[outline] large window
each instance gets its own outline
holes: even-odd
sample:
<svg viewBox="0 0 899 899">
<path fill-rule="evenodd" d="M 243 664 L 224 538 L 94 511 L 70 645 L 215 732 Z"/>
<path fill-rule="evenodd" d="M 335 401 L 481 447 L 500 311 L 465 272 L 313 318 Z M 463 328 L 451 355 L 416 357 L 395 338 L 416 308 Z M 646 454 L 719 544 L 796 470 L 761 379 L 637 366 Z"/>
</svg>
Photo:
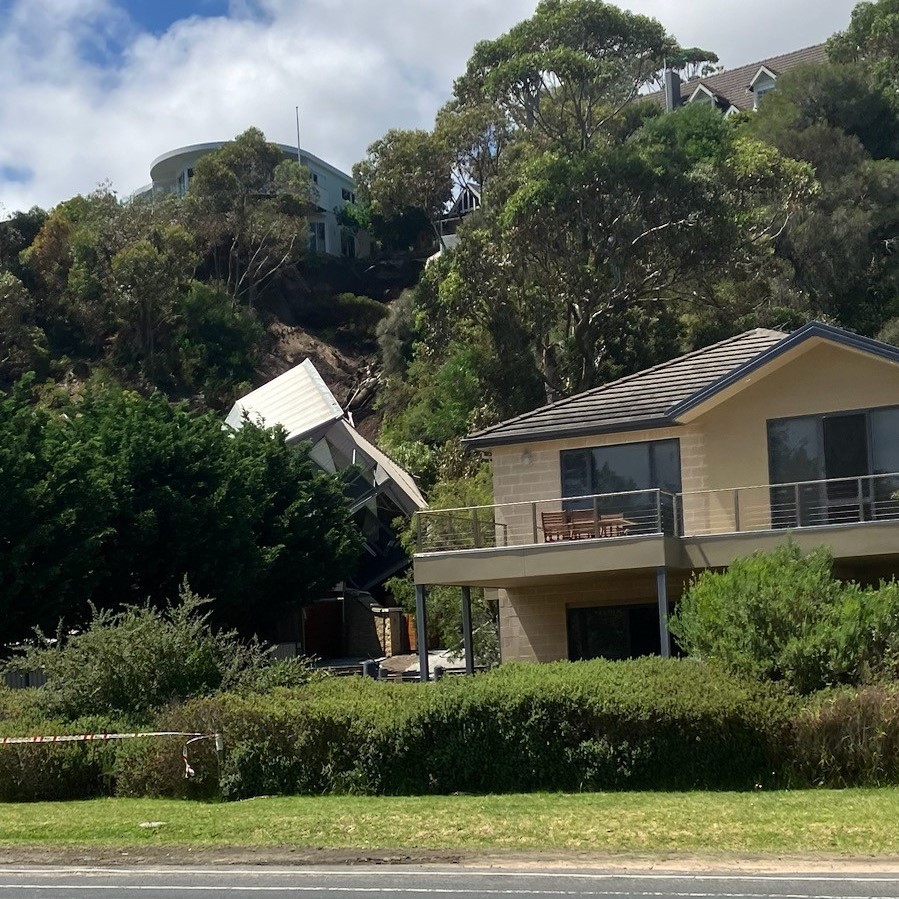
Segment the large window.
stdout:
<svg viewBox="0 0 899 899">
<path fill-rule="evenodd" d="M 646 655 L 659 655 L 661 650 L 658 611 L 656 604 L 637 604 L 621 606 L 605 606 L 581 608 L 569 608 L 567 612 L 569 659 L 573 661 L 596 658 L 621 660 Z"/>
<path fill-rule="evenodd" d="M 561 453 L 562 496 L 567 499 L 566 508 L 570 510 L 594 508 L 598 515 L 621 515 L 634 524 L 628 528 L 633 533 L 658 531 L 658 504 L 661 499 L 662 529 L 671 534 L 674 527 L 674 496 L 681 491 L 679 440 L 670 440 L 632 443 L 565 451 Z M 665 491 L 661 496 L 656 495 L 657 490 Z"/>
<path fill-rule="evenodd" d="M 772 420 L 768 422 L 769 475 L 772 484 L 790 486 L 773 487 L 771 492 L 773 525 L 783 527 L 834 523 L 880 517 L 893 517 L 899 510 L 899 503 L 892 499 L 899 487 L 899 478 L 882 476 L 899 473 L 899 407 Z"/>
</svg>

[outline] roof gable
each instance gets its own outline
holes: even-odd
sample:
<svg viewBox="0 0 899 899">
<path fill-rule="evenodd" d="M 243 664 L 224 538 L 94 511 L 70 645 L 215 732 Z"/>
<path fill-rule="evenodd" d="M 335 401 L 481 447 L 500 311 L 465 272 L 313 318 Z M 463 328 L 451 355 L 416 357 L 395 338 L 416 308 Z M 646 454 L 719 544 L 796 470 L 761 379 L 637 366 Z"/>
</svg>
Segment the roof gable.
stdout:
<svg viewBox="0 0 899 899">
<path fill-rule="evenodd" d="M 771 80 L 776 81 L 778 76 L 776 72 L 773 71 L 765 65 L 761 65 L 756 73 L 750 81 L 748 86 L 749 90 L 754 90 L 755 86 L 760 79 L 764 76 L 768 77 Z"/>
<path fill-rule="evenodd" d="M 836 345 L 861 352 L 886 361 L 899 364 L 899 348 L 848 331 L 844 329 L 816 321 L 812 322 L 793 332 L 771 347 L 719 379 L 704 389 L 671 408 L 670 415 L 674 418 L 678 418 L 689 412 L 696 410 L 729 388 L 736 386 L 739 382 L 813 339 L 823 340 Z"/>
</svg>

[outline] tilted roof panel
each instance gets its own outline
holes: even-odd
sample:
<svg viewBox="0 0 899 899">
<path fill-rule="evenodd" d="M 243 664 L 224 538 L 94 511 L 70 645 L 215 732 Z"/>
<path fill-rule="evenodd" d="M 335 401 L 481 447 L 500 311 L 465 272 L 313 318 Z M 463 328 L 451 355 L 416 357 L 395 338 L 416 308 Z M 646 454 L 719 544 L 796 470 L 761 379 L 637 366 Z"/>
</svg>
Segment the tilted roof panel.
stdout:
<svg viewBox="0 0 899 899">
<path fill-rule="evenodd" d="M 226 420 L 227 424 L 235 428 L 242 427 L 245 414 L 254 424 L 270 427 L 280 424 L 286 430 L 289 441 L 312 436 L 321 429 L 342 418 L 343 410 L 309 359 L 236 401 Z"/>
</svg>

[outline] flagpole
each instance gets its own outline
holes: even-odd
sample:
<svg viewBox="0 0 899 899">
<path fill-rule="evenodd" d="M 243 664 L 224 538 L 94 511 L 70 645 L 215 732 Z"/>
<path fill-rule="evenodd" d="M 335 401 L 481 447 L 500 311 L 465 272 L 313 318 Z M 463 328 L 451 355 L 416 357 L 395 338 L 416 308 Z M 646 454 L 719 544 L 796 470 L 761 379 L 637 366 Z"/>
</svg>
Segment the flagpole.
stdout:
<svg viewBox="0 0 899 899">
<path fill-rule="evenodd" d="M 296 105 L 297 120 L 297 162 L 301 165 L 303 164 L 303 160 L 300 154 L 300 107 Z"/>
</svg>

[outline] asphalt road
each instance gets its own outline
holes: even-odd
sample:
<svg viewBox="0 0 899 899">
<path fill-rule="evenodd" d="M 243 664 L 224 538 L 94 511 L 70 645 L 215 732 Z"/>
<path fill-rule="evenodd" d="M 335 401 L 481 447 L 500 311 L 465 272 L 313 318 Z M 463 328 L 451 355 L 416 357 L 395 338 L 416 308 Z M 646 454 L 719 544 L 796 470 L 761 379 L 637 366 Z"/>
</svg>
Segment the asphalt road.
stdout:
<svg viewBox="0 0 899 899">
<path fill-rule="evenodd" d="M 180 899 L 188 895 L 232 896 L 313 897 L 340 899 L 376 896 L 380 899 L 455 896 L 473 899 L 552 897 L 609 897 L 613 899 L 672 897 L 676 899 L 858 899 L 899 899 L 899 875 L 785 875 L 628 873 L 573 871 L 443 869 L 384 866 L 328 868 L 49 868 L 0 868 L 0 899 L 51 897 L 170 897 Z"/>
</svg>

